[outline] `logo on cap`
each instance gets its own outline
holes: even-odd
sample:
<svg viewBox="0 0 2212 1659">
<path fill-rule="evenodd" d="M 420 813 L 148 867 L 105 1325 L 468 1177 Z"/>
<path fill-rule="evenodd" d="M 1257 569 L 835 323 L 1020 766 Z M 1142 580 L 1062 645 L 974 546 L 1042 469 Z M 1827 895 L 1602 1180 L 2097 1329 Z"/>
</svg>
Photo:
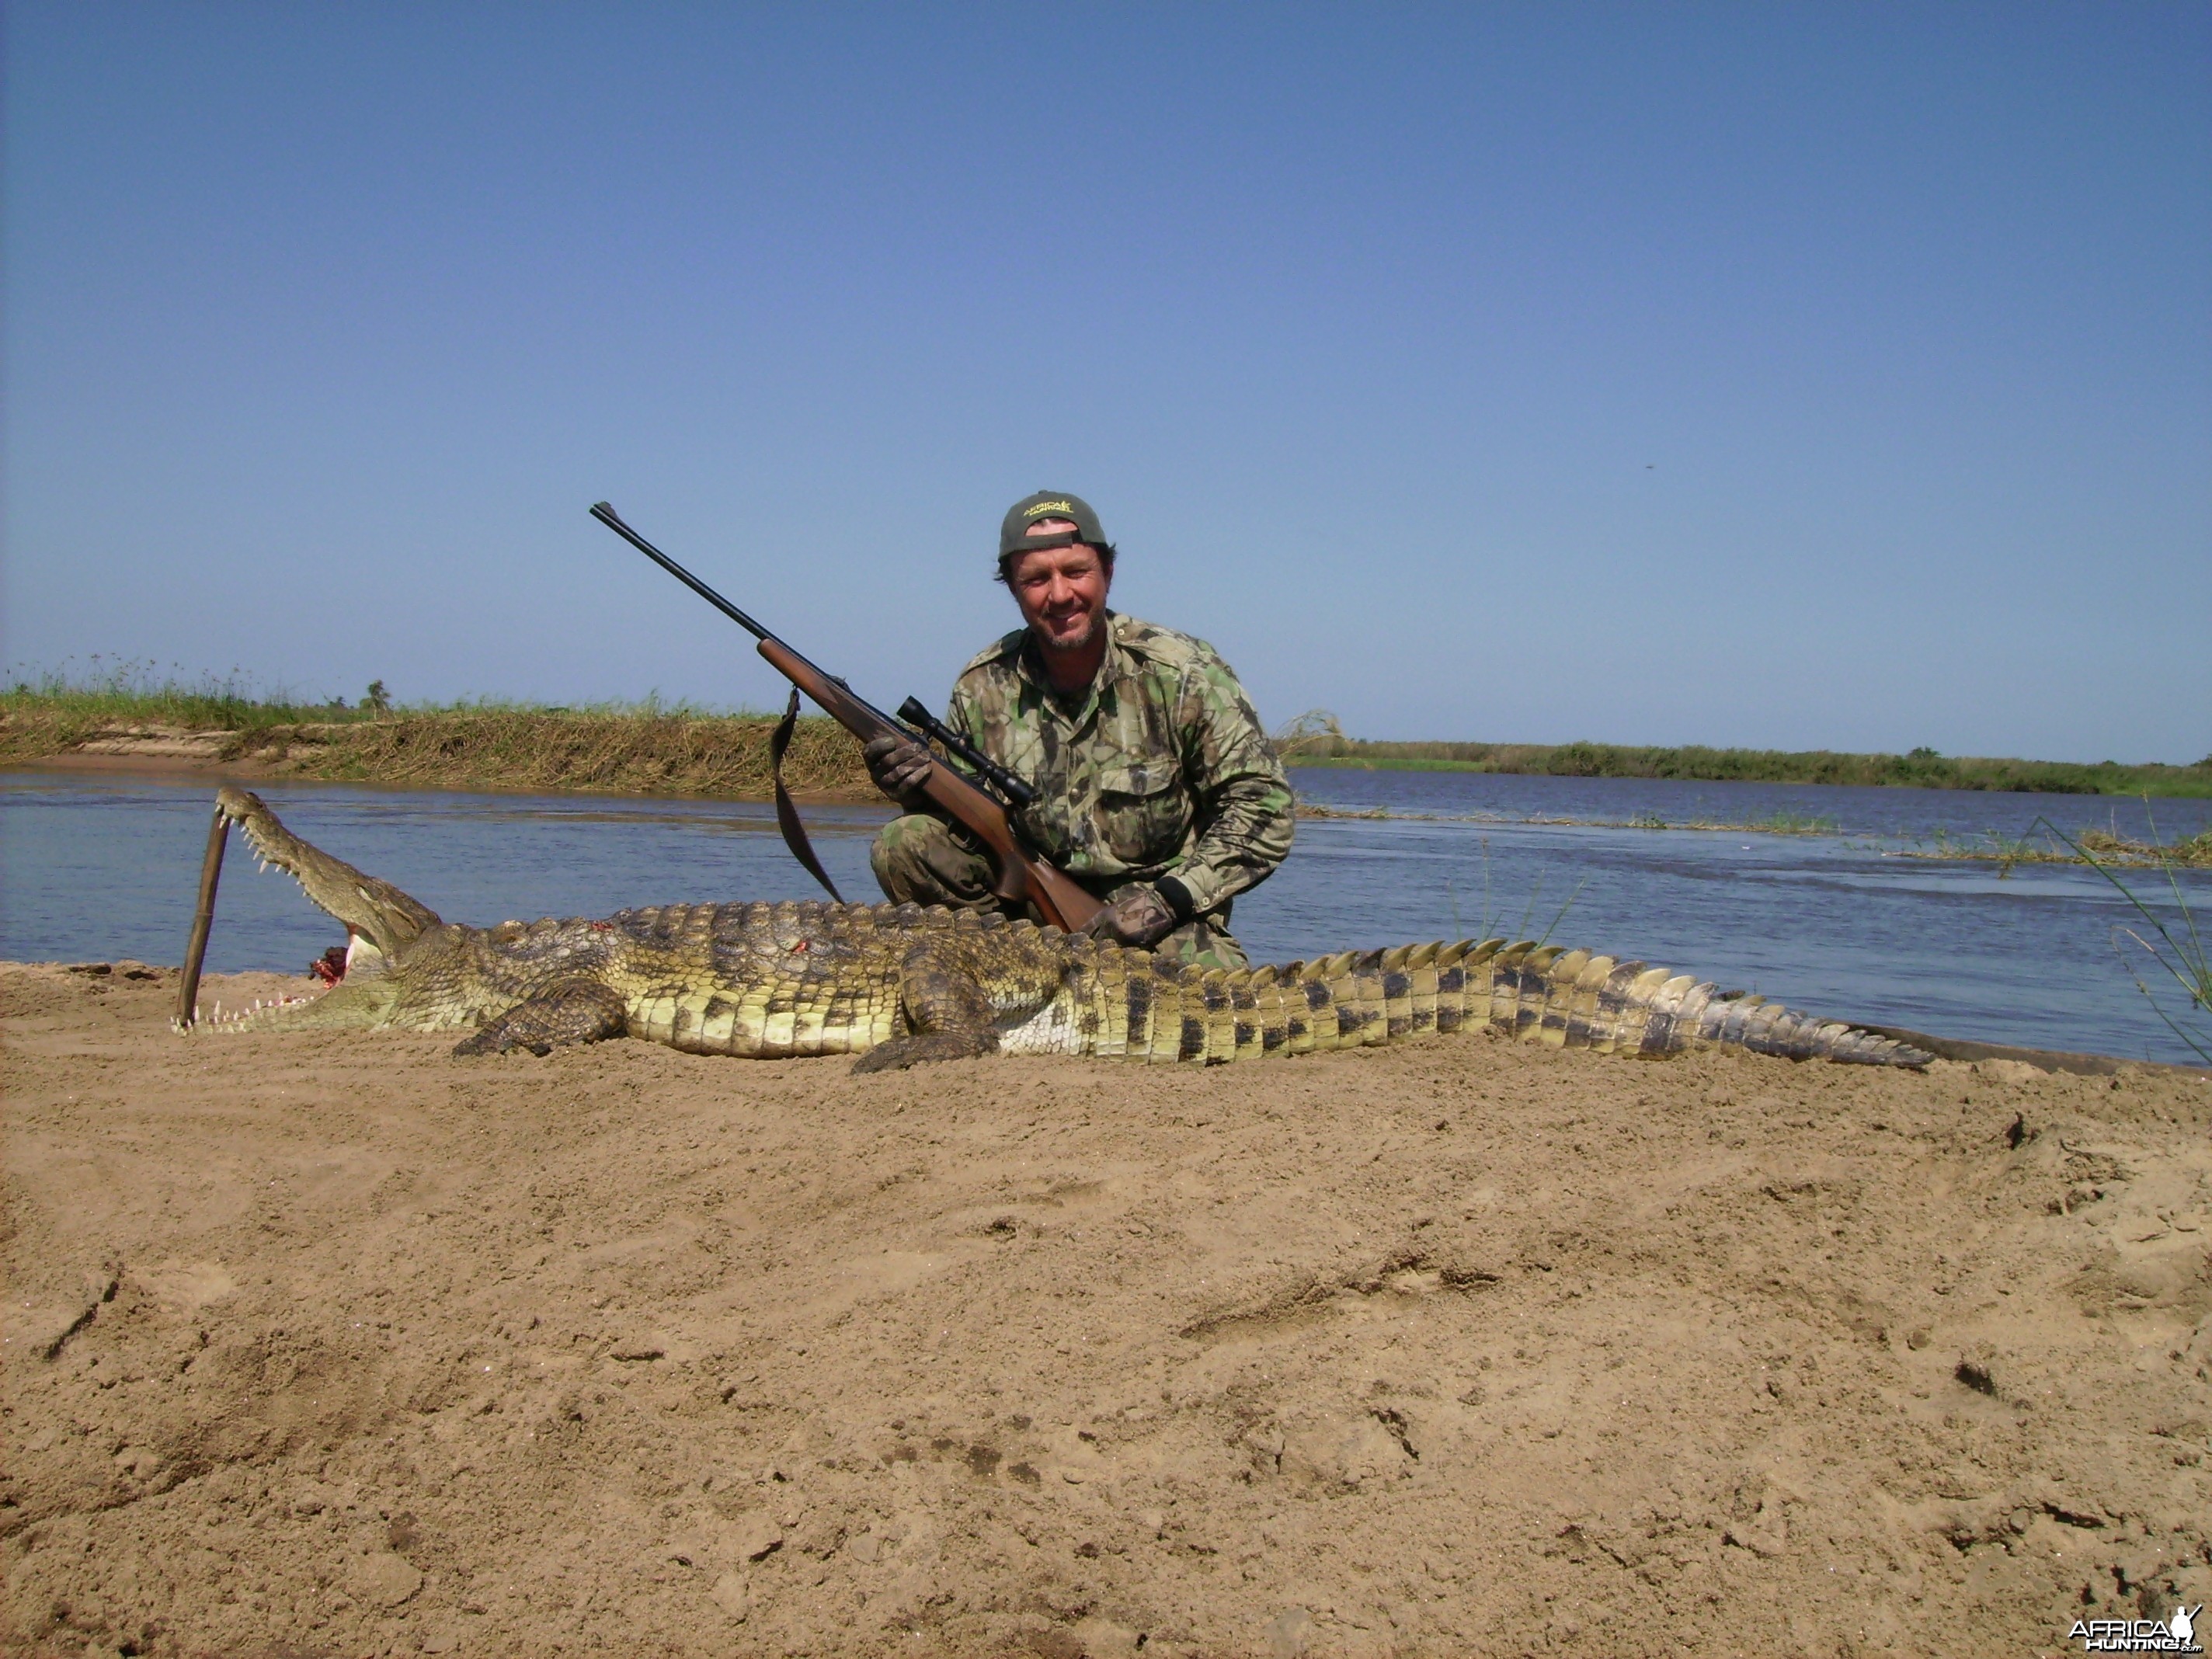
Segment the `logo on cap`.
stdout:
<svg viewBox="0 0 2212 1659">
<path fill-rule="evenodd" d="M 1024 517 L 1033 519 L 1044 514 L 1055 513 L 1063 514 L 1072 513 L 1073 509 L 1071 502 L 1064 500 L 1044 501 L 1030 507 L 1024 510 Z"/>
</svg>

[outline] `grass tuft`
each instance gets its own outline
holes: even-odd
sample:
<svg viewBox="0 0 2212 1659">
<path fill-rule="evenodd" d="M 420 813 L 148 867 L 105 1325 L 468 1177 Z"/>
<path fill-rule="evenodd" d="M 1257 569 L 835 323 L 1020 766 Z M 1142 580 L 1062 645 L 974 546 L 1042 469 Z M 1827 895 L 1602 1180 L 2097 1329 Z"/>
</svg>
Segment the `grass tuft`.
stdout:
<svg viewBox="0 0 2212 1659">
<path fill-rule="evenodd" d="M 1936 829 L 1927 845 L 1900 852 L 1897 856 L 1938 860 L 1971 860 L 1998 863 L 2002 875 L 2019 864 L 2096 864 L 2171 866 L 2178 868 L 2212 868 L 2212 830 L 2169 843 L 2136 841 L 2111 830 L 2088 830 L 2072 836 L 2057 830 L 2040 817 L 2017 836 L 1991 829 L 1970 836 L 1954 836 L 1947 829 Z"/>
<path fill-rule="evenodd" d="M 2110 881 L 2142 919 L 2150 936 L 2131 925 L 2113 929 L 2113 944 L 2138 988 L 2169 1029 L 2205 1063 L 2212 1066 L 2212 959 L 2197 919 L 2182 890 L 2172 859 L 2160 860 L 2179 916 L 2178 935 L 2088 843 L 2087 836 L 2078 840 L 2045 819 L 2038 820 L 2044 829 Z M 2183 1015 L 2192 1022 L 2186 1029 L 2153 989 L 2144 973 L 2161 985 L 2170 978 L 2184 993 Z M 2209 834 L 2196 838 L 2198 843 L 2212 840 Z"/>
<path fill-rule="evenodd" d="M 122 723 L 167 726 L 189 730 L 235 730 L 308 721 L 340 722 L 374 718 L 373 708 L 349 706 L 343 698 L 309 699 L 285 687 L 259 689 L 242 669 L 234 668 L 224 678 L 206 672 L 195 680 L 179 679 L 179 665 L 164 675 L 152 661 L 93 655 L 82 669 L 72 672 L 73 658 L 57 669 L 7 669 L 0 678 L 0 713 L 10 718 L 38 718 L 61 727 Z M 381 694 L 380 681 L 369 692 Z"/>
</svg>

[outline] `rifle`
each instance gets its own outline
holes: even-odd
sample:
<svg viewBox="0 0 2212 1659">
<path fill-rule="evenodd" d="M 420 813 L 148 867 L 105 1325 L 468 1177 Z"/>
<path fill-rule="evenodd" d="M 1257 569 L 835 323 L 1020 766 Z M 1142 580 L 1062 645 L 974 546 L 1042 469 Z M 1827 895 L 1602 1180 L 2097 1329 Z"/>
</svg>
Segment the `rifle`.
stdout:
<svg viewBox="0 0 2212 1659">
<path fill-rule="evenodd" d="M 1004 800 L 945 763 L 934 766 L 921 793 L 980 841 L 995 867 L 994 894 L 1009 905 L 1032 905 L 1048 924 L 1068 932 L 1079 931 L 1103 909 L 1101 903 L 1066 873 L 1039 858 L 1025 846 Z M 854 694 L 844 679 L 829 675 L 627 526 L 607 501 L 592 506 L 591 514 L 757 638 L 759 654 L 793 684 L 793 702 L 779 735 L 787 734 L 802 691 L 863 744 L 884 735 L 912 738 L 916 735 Z M 793 854 L 830 886 L 805 841 L 778 779 L 779 818 Z M 956 746 L 988 781 L 1020 783 L 962 744 Z"/>
</svg>

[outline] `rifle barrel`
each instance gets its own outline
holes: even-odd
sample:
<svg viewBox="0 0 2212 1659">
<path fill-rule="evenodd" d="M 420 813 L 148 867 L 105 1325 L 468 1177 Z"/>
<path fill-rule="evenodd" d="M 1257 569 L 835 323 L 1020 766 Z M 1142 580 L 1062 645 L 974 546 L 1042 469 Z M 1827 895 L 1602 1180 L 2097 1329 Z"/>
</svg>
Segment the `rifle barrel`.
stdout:
<svg viewBox="0 0 2212 1659">
<path fill-rule="evenodd" d="M 606 501 L 601 501 L 589 509 L 592 515 L 625 539 L 757 639 L 765 640 L 773 637 L 764 627 L 631 529 Z"/>
<path fill-rule="evenodd" d="M 603 501 L 592 507 L 591 514 L 756 637 L 762 655 L 863 741 L 896 727 L 889 717 L 853 692 L 843 678 L 828 674 L 638 534 L 620 519 L 610 504 Z M 856 710 L 873 724 L 868 731 L 860 730 L 836 708 L 841 701 L 848 710 Z"/>
</svg>

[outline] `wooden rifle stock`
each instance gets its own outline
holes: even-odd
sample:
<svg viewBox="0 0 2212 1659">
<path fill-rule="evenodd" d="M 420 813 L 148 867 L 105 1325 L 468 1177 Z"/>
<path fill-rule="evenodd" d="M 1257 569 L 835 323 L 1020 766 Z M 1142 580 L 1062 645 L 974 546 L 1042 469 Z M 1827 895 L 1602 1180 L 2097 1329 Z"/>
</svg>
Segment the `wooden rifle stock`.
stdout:
<svg viewBox="0 0 2212 1659">
<path fill-rule="evenodd" d="M 995 893 L 1009 904 L 1032 904 L 1048 923 L 1067 932 L 1079 932 L 1103 909 L 1103 904 L 1064 872 L 1032 854 L 1021 845 L 1010 817 L 1002 804 L 941 762 L 934 764 L 921 793 L 981 842 L 996 866 Z M 762 637 L 757 648 L 763 658 L 863 744 L 884 735 L 911 741 L 909 733 L 775 636 Z"/>
<path fill-rule="evenodd" d="M 1024 848 L 1007 811 L 999 800 L 942 763 L 933 764 L 922 793 L 981 842 L 995 867 L 994 893 L 1007 904 L 1033 906 L 1047 923 L 1070 933 L 1081 931 L 1104 908 L 1101 902 L 1064 872 Z M 907 730 L 854 693 L 844 682 L 827 674 L 631 530 L 605 501 L 591 509 L 593 515 L 757 637 L 760 655 L 864 744 L 882 735 L 912 740 Z"/>
</svg>

